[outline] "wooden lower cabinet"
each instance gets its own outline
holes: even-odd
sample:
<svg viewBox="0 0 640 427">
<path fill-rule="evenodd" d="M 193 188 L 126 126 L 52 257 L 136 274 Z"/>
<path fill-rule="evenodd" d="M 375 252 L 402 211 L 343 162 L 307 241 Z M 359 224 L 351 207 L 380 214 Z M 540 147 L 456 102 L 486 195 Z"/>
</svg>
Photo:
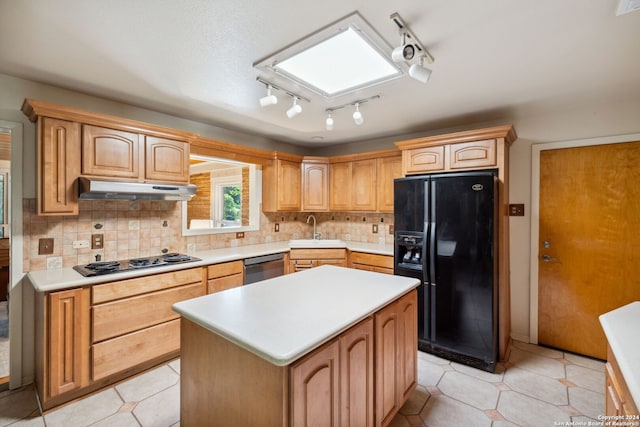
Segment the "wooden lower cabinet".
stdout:
<svg viewBox="0 0 640 427">
<path fill-rule="evenodd" d="M 384 426 L 388 425 L 416 386 L 417 382 L 417 305 L 416 292 L 413 291 L 375 314 L 375 360 L 377 365 L 375 382 L 376 396 L 376 426 Z"/>
<path fill-rule="evenodd" d="M 293 426 L 317 426 L 373 427 L 374 416 L 373 407 L 374 394 L 373 385 L 374 362 L 373 357 L 373 318 L 368 318 L 350 329 L 335 340 L 323 346 L 291 366 L 291 418 Z"/>
<path fill-rule="evenodd" d="M 610 347 L 611 346 L 607 346 L 607 362 L 605 366 L 605 412 L 606 416 L 623 417 L 618 421 L 633 421 L 638 422 L 640 413 L 631 395 L 627 385 L 621 373 L 616 359 Z"/>
<path fill-rule="evenodd" d="M 310 249 L 302 248 L 300 249 L 291 249 L 289 253 L 289 272 L 292 273 L 323 265 L 333 265 L 345 267 L 348 266 L 346 250 L 341 248 L 333 249 L 326 248 L 320 249 Z"/>
<path fill-rule="evenodd" d="M 388 425 L 416 385 L 417 341 L 417 292 L 411 291 L 288 366 L 277 366 L 185 318 L 181 318 L 181 425 L 207 425 L 212 419 L 221 425 L 250 425 L 256 427 L 359 426 L 368 427 Z M 381 401 L 384 411 L 380 410 Z"/>
<path fill-rule="evenodd" d="M 47 338 L 49 342 L 43 367 L 49 371 L 38 386 L 40 393 L 45 393 L 41 398 L 45 401 L 57 396 L 86 386 L 89 382 L 88 352 L 90 331 L 89 324 L 89 288 L 81 288 L 50 293 L 48 300 L 48 317 Z"/>
<path fill-rule="evenodd" d="M 394 274 L 393 257 L 394 256 L 374 254 L 361 252 L 351 252 L 350 257 L 351 268 L 389 274 Z"/>
<path fill-rule="evenodd" d="M 203 267 L 188 269 L 73 289 L 36 294 L 36 385 L 43 410 L 47 410 L 135 374 L 179 355 L 180 345 L 179 315 L 172 310 L 172 305 L 176 302 L 204 295 L 205 291 Z"/>
<path fill-rule="evenodd" d="M 219 264 L 212 265 L 207 267 L 207 294 L 212 293 L 243 285 L 244 281 L 244 264 L 242 260 L 238 260 Z"/>
</svg>

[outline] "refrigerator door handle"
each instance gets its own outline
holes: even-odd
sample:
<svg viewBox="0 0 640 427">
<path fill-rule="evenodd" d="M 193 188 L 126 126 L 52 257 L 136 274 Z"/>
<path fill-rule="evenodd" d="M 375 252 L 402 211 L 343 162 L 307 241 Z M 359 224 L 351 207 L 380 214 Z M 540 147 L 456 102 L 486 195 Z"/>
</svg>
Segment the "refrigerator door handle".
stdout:
<svg viewBox="0 0 640 427">
<path fill-rule="evenodd" d="M 429 265 L 428 264 L 429 255 L 428 250 L 428 244 L 427 242 L 430 230 L 430 224 L 428 221 L 424 221 L 422 245 L 421 250 L 423 279 L 423 283 L 429 284 L 431 279 L 429 270 L 428 269 Z"/>
<path fill-rule="evenodd" d="M 436 286 L 435 278 L 436 250 L 436 222 L 434 221 L 430 223 L 429 248 L 429 269 L 430 283 L 432 286 Z"/>
</svg>

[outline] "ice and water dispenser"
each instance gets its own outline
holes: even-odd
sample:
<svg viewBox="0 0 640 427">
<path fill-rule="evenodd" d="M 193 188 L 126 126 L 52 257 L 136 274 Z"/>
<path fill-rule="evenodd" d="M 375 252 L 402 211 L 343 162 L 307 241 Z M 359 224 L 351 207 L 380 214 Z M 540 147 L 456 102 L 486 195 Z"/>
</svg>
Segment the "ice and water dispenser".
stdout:
<svg viewBox="0 0 640 427">
<path fill-rule="evenodd" d="M 397 232 L 395 240 L 395 260 L 396 268 L 421 271 L 423 263 L 423 243 L 424 237 L 423 233 L 415 232 Z"/>
</svg>

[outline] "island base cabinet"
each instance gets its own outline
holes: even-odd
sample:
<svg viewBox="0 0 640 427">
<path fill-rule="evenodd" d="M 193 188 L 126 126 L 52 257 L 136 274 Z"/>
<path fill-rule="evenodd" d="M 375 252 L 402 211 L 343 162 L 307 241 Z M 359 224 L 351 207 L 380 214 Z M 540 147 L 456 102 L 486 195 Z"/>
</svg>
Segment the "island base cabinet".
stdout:
<svg viewBox="0 0 640 427">
<path fill-rule="evenodd" d="M 285 427 L 289 425 L 287 395 L 289 366 L 277 366 L 245 350 L 228 340 L 182 317 L 180 330 L 181 334 L 180 424 L 185 427 L 202 426 L 228 426 Z"/>
<path fill-rule="evenodd" d="M 623 417 L 619 420 L 637 420 L 640 413 L 634 402 L 630 392 L 621 372 L 617 361 L 610 346 L 608 346 L 607 353 L 607 362 L 605 366 L 605 412 L 607 416 L 618 417 Z"/>
<path fill-rule="evenodd" d="M 181 317 L 181 426 L 220 425 L 311 427 L 315 426 L 368 427 L 388 425 L 416 385 L 417 341 L 416 291 L 411 291 L 294 362 L 287 366 L 277 366 L 217 334 L 185 318 Z"/>
</svg>

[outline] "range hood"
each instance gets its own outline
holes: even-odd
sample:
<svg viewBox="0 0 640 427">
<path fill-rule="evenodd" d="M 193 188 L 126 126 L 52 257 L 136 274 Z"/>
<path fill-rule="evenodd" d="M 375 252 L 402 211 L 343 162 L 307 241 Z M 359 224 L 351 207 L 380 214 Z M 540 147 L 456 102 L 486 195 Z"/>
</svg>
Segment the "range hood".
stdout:
<svg viewBox="0 0 640 427">
<path fill-rule="evenodd" d="M 81 177 L 79 180 L 79 199 L 104 199 L 127 200 L 157 200 L 186 201 L 191 199 L 196 194 L 196 186 L 192 184 L 182 185 L 115 181 L 98 180 Z"/>
</svg>

